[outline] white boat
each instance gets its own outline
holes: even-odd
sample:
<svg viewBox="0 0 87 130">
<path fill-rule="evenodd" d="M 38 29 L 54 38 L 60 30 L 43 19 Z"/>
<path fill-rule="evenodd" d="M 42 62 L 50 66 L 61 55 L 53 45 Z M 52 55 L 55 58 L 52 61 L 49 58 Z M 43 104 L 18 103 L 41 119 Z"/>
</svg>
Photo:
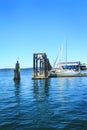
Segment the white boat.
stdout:
<svg viewBox="0 0 87 130">
<path fill-rule="evenodd" d="M 62 56 L 61 49 L 60 50 L 57 57 L 55 63 L 54 61 L 54 66 L 52 70 L 51 70 L 49 74 L 55 76 L 53 75 L 58 76 L 73 76 L 80 75 L 81 71 L 80 73 L 80 70 L 78 70 L 74 67 L 79 66 L 79 62 L 75 62 L 71 63 L 72 62 L 67 62 L 67 40 L 66 43 L 66 62 L 63 64 L 62 65 L 61 58 L 61 54 Z M 57 64 L 56 68 L 54 68 L 57 61 L 57 59 L 59 59 L 59 63 Z"/>
</svg>

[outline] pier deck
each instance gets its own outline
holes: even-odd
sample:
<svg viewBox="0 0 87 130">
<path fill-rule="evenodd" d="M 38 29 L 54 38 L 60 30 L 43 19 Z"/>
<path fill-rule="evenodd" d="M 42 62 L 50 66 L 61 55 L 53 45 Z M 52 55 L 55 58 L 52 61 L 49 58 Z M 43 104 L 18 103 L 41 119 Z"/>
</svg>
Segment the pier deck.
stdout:
<svg viewBox="0 0 87 130">
<path fill-rule="evenodd" d="M 46 78 L 46 76 L 42 74 L 42 75 L 33 76 L 32 79 L 48 79 L 50 77 L 47 76 Z"/>
</svg>

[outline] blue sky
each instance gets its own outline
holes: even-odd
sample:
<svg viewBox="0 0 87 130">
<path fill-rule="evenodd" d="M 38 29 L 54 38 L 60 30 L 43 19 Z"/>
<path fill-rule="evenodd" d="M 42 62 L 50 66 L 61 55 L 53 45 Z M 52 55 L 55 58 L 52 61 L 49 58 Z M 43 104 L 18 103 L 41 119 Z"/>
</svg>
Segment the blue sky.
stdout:
<svg viewBox="0 0 87 130">
<path fill-rule="evenodd" d="M 33 65 L 33 53 L 38 53 L 38 52 L 42 53 L 46 53 L 52 65 L 53 65 L 54 62 L 58 53 L 58 51 L 62 44 L 63 48 L 62 59 L 65 60 L 65 48 L 66 38 L 67 40 L 67 57 L 68 61 L 79 61 L 87 63 L 87 10 L 87 0 L 0 0 L 0 68 L 7 68 L 9 67 L 13 68 L 14 67 L 17 60 L 19 57 L 20 66 L 23 67 L 32 67 Z"/>
</svg>

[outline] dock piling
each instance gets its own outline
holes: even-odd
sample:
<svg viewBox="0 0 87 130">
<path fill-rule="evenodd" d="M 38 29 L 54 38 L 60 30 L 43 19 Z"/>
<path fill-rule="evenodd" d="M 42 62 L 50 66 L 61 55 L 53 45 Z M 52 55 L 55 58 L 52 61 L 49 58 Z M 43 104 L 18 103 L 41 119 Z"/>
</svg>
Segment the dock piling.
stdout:
<svg viewBox="0 0 87 130">
<path fill-rule="evenodd" d="M 14 80 L 20 80 L 20 66 L 18 60 L 15 66 L 14 73 Z"/>
</svg>

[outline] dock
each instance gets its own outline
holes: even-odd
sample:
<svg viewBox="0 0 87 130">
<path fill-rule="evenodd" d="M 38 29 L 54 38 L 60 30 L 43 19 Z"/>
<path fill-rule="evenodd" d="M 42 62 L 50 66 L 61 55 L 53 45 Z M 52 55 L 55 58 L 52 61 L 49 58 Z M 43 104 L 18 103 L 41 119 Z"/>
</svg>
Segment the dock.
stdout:
<svg viewBox="0 0 87 130">
<path fill-rule="evenodd" d="M 50 63 L 48 58 L 47 57 L 46 53 L 34 53 L 33 56 L 33 68 L 34 74 L 32 78 L 33 79 L 45 79 L 49 78 L 48 73 L 52 68 L 51 64 Z"/>
</svg>

